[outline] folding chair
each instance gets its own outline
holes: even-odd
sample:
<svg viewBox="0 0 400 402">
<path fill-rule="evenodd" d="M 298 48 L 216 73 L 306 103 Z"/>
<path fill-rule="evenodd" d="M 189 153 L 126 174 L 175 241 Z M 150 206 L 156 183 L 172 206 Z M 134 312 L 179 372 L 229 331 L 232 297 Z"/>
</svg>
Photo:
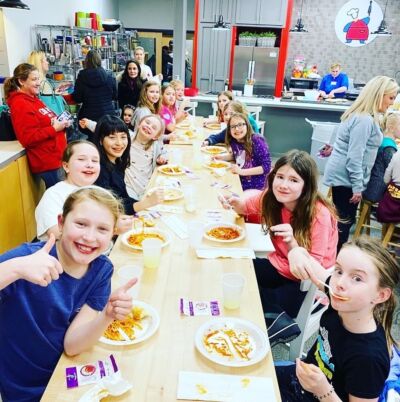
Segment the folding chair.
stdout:
<svg viewBox="0 0 400 402">
<path fill-rule="evenodd" d="M 314 300 L 318 290 L 318 287 L 309 280 L 301 281 L 300 290 L 308 292 L 303 302 L 299 312 L 295 320 L 299 326 L 301 333 L 298 337 L 291 342 L 289 348 L 289 360 L 293 361 L 297 358 L 302 358 L 305 343 L 310 337 L 318 331 L 319 327 L 320 319 L 324 311 L 327 311 L 328 306 L 324 306 L 317 311 L 314 310 L 321 304 L 320 300 Z"/>
<path fill-rule="evenodd" d="M 196 117 L 196 109 L 198 105 L 198 102 L 192 101 L 188 102 L 187 103 L 187 108 L 186 106 L 185 111 L 189 113 L 191 116 Z"/>
</svg>

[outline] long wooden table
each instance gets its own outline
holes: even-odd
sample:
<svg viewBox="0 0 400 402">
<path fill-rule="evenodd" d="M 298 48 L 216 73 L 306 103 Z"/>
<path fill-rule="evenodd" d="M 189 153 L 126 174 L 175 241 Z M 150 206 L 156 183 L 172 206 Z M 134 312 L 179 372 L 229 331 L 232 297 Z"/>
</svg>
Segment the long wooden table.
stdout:
<svg viewBox="0 0 400 402">
<path fill-rule="evenodd" d="M 212 260 L 198 259 L 186 240 L 182 240 L 171 232 L 172 240 L 171 244 L 163 250 L 161 265 L 156 270 L 145 269 L 141 281 L 139 299 L 153 306 L 159 313 L 161 320 L 159 329 L 151 338 L 139 344 L 128 346 L 109 346 L 99 342 L 88 351 L 72 358 L 62 355 L 41 401 L 55 402 L 60 401 L 75 401 L 90 388 L 90 385 L 68 390 L 65 384 L 65 368 L 90 363 L 113 354 L 124 378 L 134 385 L 132 390 L 122 396 L 104 399 L 111 401 L 165 402 L 176 401 L 178 378 L 179 371 L 187 371 L 272 377 L 278 402 L 280 400 L 271 351 L 262 362 L 245 368 L 231 368 L 218 365 L 203 357 L 195 348 L 194 341 L 197 329 L 212 317 L 208 316 L 189 317 L 180 315 L 179 302 L 180 297 L 200 301 L 220 300 L 221 315 L 239 317 L 251 321 L 266 331 L 259 294 L 252 261 L 247 259 L 216 259 Z M 242 193 L 239 179 L 229 172 L 221 178 L 217 178 L 207 169 L 194 170 L 201 180 L 194 180 L 184 176 L 178 176 L 184 187 L 189 184 L 197 188 L 197 209 L 195 213 L 185 213 L 177 215 L 185 221 L 203 219 L 205 209 L 221 208 L 217 196 L 219 191 L 210 185 L 217 180 L 232 185 L 231 189 L 237 193 Z M 221 275 L 227 272 L 239 272 L 247 278 L 240 310 L 224 310 L 222 303 Z M 118 239 L 110 255 L 116 270 L 124 264 L 143 264 L 142 254 L 127 249 Z M 190 168 L 193 166 L 193 146 L 172 146 L 181 149 L 184 155 L 184 164 Z M 247 245 L 246 238 L 232 246 L 242 247 Z M 149 187 L 153 186 L 159 173 L 155 172 Z M 184 205 L 184 199 L 170 203 L 172 205 Z M 169 230 L 159 221 L 156 226 Z M 114 274 L 113 286 L 119 286 Z"/>
</svg>

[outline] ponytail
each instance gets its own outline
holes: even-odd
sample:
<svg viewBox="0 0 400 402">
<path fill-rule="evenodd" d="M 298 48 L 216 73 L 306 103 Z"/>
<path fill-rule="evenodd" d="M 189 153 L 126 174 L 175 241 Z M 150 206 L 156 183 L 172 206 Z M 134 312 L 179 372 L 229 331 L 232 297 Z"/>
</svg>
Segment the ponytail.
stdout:
<svg viewBox="0 0 400 402">
<path fill-rule="evenodd" d="M 12 92 L 17 90 L 21 87 L 19 80 L 23 81 L 27 80 L 30 73 L 38 70 L 36 67 L 28 63 L 22 63 L 15 68 L 13 72 L 13 76 L 7 79 L 4 84 L 5 99 L 7 100 Z"/>
<path fill-rule="evenodd" d="M 5 100 L 7 100 L 12 92 L 13 92 L 19 89 L 19 85 L 18 80 L 14 77 L 10 77 L 6 79 L 4 83 L 4 90 Z"/>
</svg>

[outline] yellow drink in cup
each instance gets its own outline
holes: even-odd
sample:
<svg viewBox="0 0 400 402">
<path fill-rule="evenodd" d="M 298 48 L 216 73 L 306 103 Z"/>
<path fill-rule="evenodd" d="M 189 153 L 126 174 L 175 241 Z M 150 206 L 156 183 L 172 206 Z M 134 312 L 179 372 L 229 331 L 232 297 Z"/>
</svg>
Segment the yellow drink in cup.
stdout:
<svg viewBox="0 0 400 402">
<path fill-rule="evenodd" d="M 222 276 L 223 298 L 223 302 L 224 308 L 229 309 L 237 309 L 240 307 L 241 299 L 242 292 L 245 284 L 245 280 L 244 276 L 238 273 L 227 273 Z"/>
<path fill-rule="evenodd" d="M 160 239 L 148 238 L 150 239 L 145 239 L 142 243 L 143 252 L 144 266 L 145 268 L 156 269 L 160 264 L 162 247 L 162 243 Z"/>
</svg>

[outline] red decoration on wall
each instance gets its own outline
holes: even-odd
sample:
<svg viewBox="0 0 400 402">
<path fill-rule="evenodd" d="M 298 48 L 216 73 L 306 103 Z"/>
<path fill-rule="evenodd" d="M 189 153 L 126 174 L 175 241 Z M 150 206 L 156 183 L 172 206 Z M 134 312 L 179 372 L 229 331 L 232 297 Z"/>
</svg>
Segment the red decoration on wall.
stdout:
<svg viewBox="0 0 400 402">
<path fill-rule="evenodd" d="M 199 6 L 200 8 L 199 1 L 201 0 L 195 0 L 194 5 L 194 30 L 193 47 L 192 68 L 192 88 L 196 88 L 197 76 L 197 64 L 198 42 L 199 20 Z"/>
</svg>

